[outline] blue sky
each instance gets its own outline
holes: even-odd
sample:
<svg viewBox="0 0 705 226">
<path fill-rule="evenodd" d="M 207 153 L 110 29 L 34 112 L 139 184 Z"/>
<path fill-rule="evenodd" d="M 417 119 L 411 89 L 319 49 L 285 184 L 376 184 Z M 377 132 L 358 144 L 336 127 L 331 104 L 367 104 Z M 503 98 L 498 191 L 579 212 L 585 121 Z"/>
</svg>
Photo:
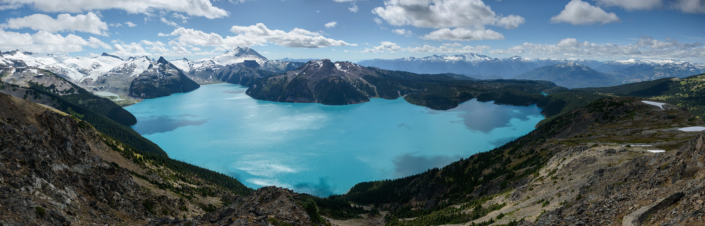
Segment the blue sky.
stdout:
<svg viewBox="0 0 705 226">
<path fill-rule="evenodd" d="M 208 57 L 239 46 L 250 46 L 270 59 L 291 58 L 325 58 L 354 61 L 377 58 L 395 58 L 441 54 L 477 53 L 500 58 L 517 55 L 527 57 L 598 59 L 669 59 L 705 62 L 705 4 L 705 0 L 577 0 L 570 1 L 526 0 L 311 0 L 219 0 L 139 0 L 0 0 L 0 50 L 5 51 L 16 49 L 35 52 L 89 56 L 106 52 L 121 56 L 148 55 L 153 57 L 164 56 L 168 59 L 186 57 L 193 60 Z"/>
</svg>

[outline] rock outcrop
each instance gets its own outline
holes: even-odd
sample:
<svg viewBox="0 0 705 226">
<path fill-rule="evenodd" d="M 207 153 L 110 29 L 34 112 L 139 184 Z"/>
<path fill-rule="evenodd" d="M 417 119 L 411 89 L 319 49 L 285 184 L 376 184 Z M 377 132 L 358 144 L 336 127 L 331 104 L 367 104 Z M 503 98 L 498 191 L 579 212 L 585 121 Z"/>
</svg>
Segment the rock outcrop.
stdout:
<svg viewBox="0 0 705 226">
<path fill-rule="evenodd" d="M 195 90 L 201 86 L 189 78 L 178 68 L 161 57 L 160 58 L 156 63 L 152 63 L 147 70 L 146 70 L 133 80 L 130 86 L 129 96 L 142 99 L 162 97 L 163 96 L 168 96 L 174 93 L 189 92 Z"/>
</svg>

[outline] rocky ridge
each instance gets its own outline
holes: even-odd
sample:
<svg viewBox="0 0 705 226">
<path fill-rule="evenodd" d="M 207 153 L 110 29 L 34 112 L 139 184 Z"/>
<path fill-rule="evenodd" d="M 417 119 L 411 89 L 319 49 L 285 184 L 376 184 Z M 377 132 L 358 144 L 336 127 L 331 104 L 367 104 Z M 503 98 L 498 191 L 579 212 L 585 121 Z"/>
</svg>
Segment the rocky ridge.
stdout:
<svg viewBox="0 0 705 226">
<path fill-rule="evenodd" d="M 94 224 L 159 225 L 176 221 L 199 225 L 210 225 L 231 220 L 236 216 L 242 217 L 239 225 L 268 225 L 274 222 L 296 225 L 313 225 L 308 214 L 301 205 L 297 195 L 290 191 L 277 188 L 263 188 L 253 192 L 244 190 L 231 190 L 212 183 L 196 174 L 183 171 L 184 163 L 163 160 L 134 149 L 96 131 L 90 124 L 55 109 L 30 102 L 4 94 L 0 94 L 0 225 L 87 225 Z M 174 169 L 174 164 L 183 166 Z"/>
</svg>

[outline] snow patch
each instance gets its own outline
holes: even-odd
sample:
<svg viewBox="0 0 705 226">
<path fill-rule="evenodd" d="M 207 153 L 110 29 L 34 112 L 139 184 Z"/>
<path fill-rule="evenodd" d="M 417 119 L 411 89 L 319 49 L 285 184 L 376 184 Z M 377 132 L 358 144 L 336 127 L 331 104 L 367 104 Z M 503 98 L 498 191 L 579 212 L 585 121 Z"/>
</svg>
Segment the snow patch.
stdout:
<svg viewBox="0 0 705 226">
<path fill-rule="evenodd" d="M 644 103 L 650 105 L 656 106 L 662 108 L 660 109 L 664 109 L 663 106 L 664 105 L 666 105 L 666 103 L 662 103 L 650 101 L 641 101 Z"/>
<path fill-rule="evenodd" d="M 647 150 L 648 152 L 655 153 L 663 153 L 666 151 L 664 150 Z"/>
<path fill-rule="evenodd" d="M 692 127 L 686 127 L 678 129 L 678 130 L 686 132 L 698 132 L 705 131 L 705 127 L 701 126 L 694 126 Z"/>
</svg>

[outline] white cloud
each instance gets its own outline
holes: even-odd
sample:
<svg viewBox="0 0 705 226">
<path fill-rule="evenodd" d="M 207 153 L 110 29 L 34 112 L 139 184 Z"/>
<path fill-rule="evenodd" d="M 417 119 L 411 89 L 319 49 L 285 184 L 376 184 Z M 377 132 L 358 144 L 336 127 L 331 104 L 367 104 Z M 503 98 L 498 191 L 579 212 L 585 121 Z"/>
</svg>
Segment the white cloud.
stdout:
<svg viewBox="0 0 705 226">
<path fill-rule="evenodd" d="M 170 42 L 168 46 L 160 41 L 153 41 L 143 40 L 139 42 L 126 43 L 119 41 L 114 41 L 113 48 L 114 46 L 114 50 L 111 54 L 119 56 L 186 56 L 195 55 L 190 51 L 186 47 L 174 42 Z M 201 51 L 197 48 L 192 48 L 192 50 L 196 50 Z"/>
<path fill-rule="evenodd" d="M 376 24 L 381 25 L 383 23 L 381 19 L 379 18 L 375 18 L 373 19 Z"/>
<path fill-rule="evenodd" d="M 502 26 L 508 29 L 516 28 L 526 21 L 523 17 L 512 15 L 505 17 L 498 15 L 488 6 L 481 0 L 386 0 L 383 7 L 376 7 L 372 12 L 380 17 L 390 24 L 395 26 L 412 25 L 418 27 L 443 28 L 456 27 L 481 27 L 489 25 L 498 26 Z"/>
<path fill-rule="evenodd" d="M 481 53 L 491 48 L 488 46 L 463 46 L 458 43 L 451 44 L 447 43 L 442 46 L 437 47 L 428 45 L 426 45 L 419 47 L 411 47 L 403 48 L 399 46 L 395 43 L 385 41 L 381 43 L 381 45 L 370 48 L 366 48 L 361 52 L 365 53 L 398 52 L 402 52 L 429 53 Z"/>
<path fill-rule="evenodd" d="M 628 10 L 646 10 L 651 9 L 660 8 L 663 4 L 662 0 L 596 0 L 600 5 L 607 6 L 618 6 Z"/>
<path fill-rule="evenodd" d="M 90 12 L 84 15 L 79 14 L 75 16 L 71 16 L 70 14 L 59 14 L 56 19 L 44 14 L 34 14 L 29 16 L 18 18 L 9 18 L 6 23 L 0 25 L 3 28 L 17 29 L 26 28 L 39 31 L 46 31 L 52 33 L 64 31 L 72 32 L 75 31 L 90 33 L 100 35 L 107 36 L 106 30 L 108 30 L 108 24 L 102 21 L 96 14 Z"/>
<path fill-rule="evenodd" d="M 126 24 L 124 25 L 127 25 L 129 27 L 136 27 L 137 25 L 129 21 L 124 23 Z"/>
<path fill-rule="evenodd" d="M 505 37 L 501 34 L 492 30 L 486 29 L 474 30 L 462 28 L 457 28 L 452 30 L 447 28 L 443 28 L 432 32 L 420 38 L 430 40 L 437 40 L 460 41 L 465 41 L 488 40 L 501 40 Z"/>
<path fill-rule="evenodd" d="M 7 9 L 16 8 L 27 5 L 32 7 L 37 10 L 47 12 L 71 12 L 75 13 L 95 10 L 118 9 L 124 10 L 130 13 L 137 13 L 148 14 L 153 11 L 158 10 L 164 10 L 184 13 L 191 16 L 205 17 L 210 19 L 226 17 L 230 14 L 227 11 L 213 6 L 210 0 L 3 0 L 0 4 L 0 9 Z"/>
<path fill-rule="evenodd" d="M 331 21 L 333 22 L 326 23 L 324 26 L 327 28 L 332 28 L 336 26 L 337 24 L 337 22 L 335 21 Z"/>
<path fill-rule="evenodd" d="M 400 29 L 395 29 L 391 31 L 396 34 L 401 35 L 408 37 L 412 36 L 413 34 L 410 30 Z"/>
<path fill-rule="evenodd" d="M 324 37 L 319 33 L 297 28 L 287 32 L 280 30 L 270 30 L 263 23 L 259 23 L 251 26 L 233 26 L 230 31 L 238 35 L 235 36 L 228 36 L 224 38 L 218 34 L 212 33 L 208 33 L 198 30 L 182 28 L 178 28 L 169 34 L 164 34 L 160 33 L 159 36 L 174 36 L 180 44 L 184 45 L 207 46 L 218 46 L 226 48 L 233 48 L 239 46 L 247 46 L 262 45 L 268 43 L 273 43 L 282 46 L 300 48 L 317 48 L 333 46 L 356 46 L 356 44 L 351 44 L 341 40 L 336 40 Z"/>
<path fill-rule="evenodd" d="M 361 52 L 366 53 L 378 53 L 387 51 L 392 52 L 394 52 L 403 51 L 404 49 L 395 43 L 384 41 L 385 42 L 381 42 L 381 45 L 370 48 L 364 48 L 366 49 Z"/>
<path fill-rule="evenodd" d="M 571 0 L 565 7 L 563 11 L 561 11 L 559 15 L 552 17 L 550 21 L 553 23 L 559 23 L 563 22 L 568 23 L 575 25 L 590 25 L 599 23 L 604 24 L 615 22 L 619 22 L 620 20 L 615 13 L 607 13 L 602 9 L 598 7 L 590 5 L 589 3 L 578 0 Z"/>
<path fill-rule="evenodd" d="M 172 17 L 182 20 L 182 23 L 187 23 L 187 20 L 190 18 L 181 14 L 175 13 L 174 14 L 173 12 Z"/>
<path fill-rule="evenodd" d="M 542 44 L 526 43 L 505 49 L 500 49 L 490 50 L 490 53 L 497 54 L 526 55 L 544 57 L 575 57 L 598 58 L 642 58 L 665 59 L 691 59 L 701 61 L 705 56 L 705 46 L 701 43 L 697 42 L 690 44 L 683 44 L 674 39 L 657 40 L 650 37 L 642 37 L 634 43 L 625 45 L 613 44 L 601 44 L 586 42 L 588 41 L 580 42 L 573 38 L 568 38 L 561 40 L 555 44 Z"/>
<path fill-rule="evenodd" d="M 161 22 L 165 23 L 167 25 L 179 28 L 180 26 L 181 28 L 181 26 L 174 22 L 166 19 L 162 17 L 161 20 Z"/>
<path fill-rule="evenodd" d="M 358 4 L 353 3 L 351 7 L 347 9 L 351 12 L 358 12 L 359 8 L 357 5 Z"/>
<path fill-rule="evenodd" d="M 110 45 L 107 44 L 94 37 L 90 37 L 86 40 L 73 34 L 69 34 L 65 36 L 58 34 L 53 34 L 46 31 L 39 31 L 34 34 L 13 32 L 5 31 L 0 29 L 0 49 L 18 49 L 22 51 L 27 51 L 41 53 L 63 54 L 67 53 L 83 51 L 85 46 L 93 48 L 98 48 L 111 49 Z"/>
<path fill-rule="evenodd" d="M 111 27 L 121 27 L 124 26 L 120 23 L 116 23 L 114 24 L 112 23 L 108 25 Z"/>
<path fill-rule="evenodd" d="M 703 0 L 678 0 L 675 4 L 674 2 L 673 8 L 674 8 L 686 13 L 698 13 L 705 14 L 705 1 Z"/>
</svg>

